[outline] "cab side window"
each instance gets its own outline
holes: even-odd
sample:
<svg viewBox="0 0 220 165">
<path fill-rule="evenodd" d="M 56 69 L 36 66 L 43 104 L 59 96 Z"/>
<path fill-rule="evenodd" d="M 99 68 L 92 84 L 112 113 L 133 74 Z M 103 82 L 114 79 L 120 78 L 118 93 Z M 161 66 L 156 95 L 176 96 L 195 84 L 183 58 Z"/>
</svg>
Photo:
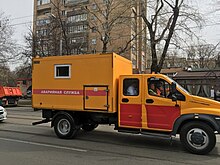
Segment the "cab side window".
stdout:
<svg viewBox="0 0 220 165">
<path fill-rule="evenodd" d="M 171 86 L 171 84 L 170 84 L 166 81 L 162 79 L 149 78 L 148 81 L 148 94 L 154 96 L 166 98 L 172 99 Z M 177 98 L 177 100 L 184 101 L 186 100 L 185 96 L 180 92 L 178 90 L 176 94 L 175 94 Z"/>
<path fill-rule="evenodd" d="M 170 94 L 170 84 L 164 80 L 160 79 L 150 79 L 152 78 L 148 79 L 148 94 L 154 96 L 167 98 L 171 97 L 169 96 Z"/>
<path fill-rule="evenodd" d="M 128 79 L 124 79 L 123 82 L 123 95 L 126 96 L 138 96 L 139 94 L 139 79 L 133 78 L 126 78 Z"/>
</svg>

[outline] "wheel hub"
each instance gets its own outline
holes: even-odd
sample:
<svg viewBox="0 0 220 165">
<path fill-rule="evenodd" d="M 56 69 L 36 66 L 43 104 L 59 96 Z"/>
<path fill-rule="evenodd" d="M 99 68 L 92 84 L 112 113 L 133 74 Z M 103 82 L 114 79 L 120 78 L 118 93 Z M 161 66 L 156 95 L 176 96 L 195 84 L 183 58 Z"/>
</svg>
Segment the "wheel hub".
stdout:
<svg viewBox="0 0 220 165">
<path fill-rule="evenodd" d="M 70 131 L 70 124 L 67 120 L 63 119 L 59 121 L 58 126 L 58 130 L 61 134 L 65 135 L 66 134 Z"/>
<path fill-rule="evenodd" d="M 209 143 L 209 138 L 206 132 L 203 130 L 199 128 L 194 128 L 190 130 L 187 134 L 187 140 L 190 145 L 194 148 L 199 149 L 204 149 Z"/>
<path fill-rule="evenodd" d="M 203 135 L 202 134 L 198 132 L 194 132 L 191 136 L 192 143 L 197 144 L 195 145 L 200 145 L 204 143 L 205 139 Z"/>
</svg>

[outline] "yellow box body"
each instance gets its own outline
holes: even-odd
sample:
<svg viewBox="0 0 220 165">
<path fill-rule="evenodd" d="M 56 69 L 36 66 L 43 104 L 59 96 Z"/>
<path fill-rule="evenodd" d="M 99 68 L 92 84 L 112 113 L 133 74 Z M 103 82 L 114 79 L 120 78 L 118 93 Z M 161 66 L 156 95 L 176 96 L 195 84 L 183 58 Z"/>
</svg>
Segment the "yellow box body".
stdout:
<svg viewBox="0 0 220 165">
<path fill-rule="evenodd" d="M 33 108 L 41 109 L 64 110 L 89 111 L 93 111 L 113 113 L 116 112 L 118 107 L 117 104 L 118 95 L 117 90 L 118 79 L 120 75 L 128 75 L 132 74 L 132 65 L 130 61 L 114 53 L 108 54 L 86 55 L 62 56 L 55 56 L 39 58 L 33 58 L 33 67 L 32 76 L 33 80 L 32 85 L 33 91 L 32 104 Z M 63 74 L 67 77 L 62 77 L 62 71 L 65 67 L 69 68 L 68 75 Z M 57 77 L 60 73 L 61 71 L 61 76 Z"/>
</svg>

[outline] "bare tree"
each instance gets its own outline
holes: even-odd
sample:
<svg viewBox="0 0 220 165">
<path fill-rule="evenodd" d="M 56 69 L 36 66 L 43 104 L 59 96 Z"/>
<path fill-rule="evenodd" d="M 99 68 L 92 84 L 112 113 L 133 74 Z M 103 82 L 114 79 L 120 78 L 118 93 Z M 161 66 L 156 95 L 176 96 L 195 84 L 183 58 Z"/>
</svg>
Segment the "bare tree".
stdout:
<svg viewBox="0 0 220 165">
<path fill-rule="evenodd" d="M 33 46 L 32 50 L 34 55 L 44 56 L 57 55 L 70 54 L 71 52 L 69 41 L 67 34 L 67 30 L 66 21 L 67 18 L 62 9 L 63 5 L 61 1 L 51 0 L 51 13 L 47 13 L 47 18 L 45 17 L 42 19 L 36 20 L 35 25 L 36 23 L 34 31 L 30 30 L 29 34 L 26 37 L 26 42 L 27 40 L 30 44 L 30 38 L 32 38 L 32 46 Z"/>
<path fill-rule="evenodd" d="M 8 24 L 10 23 L 8 17 L 4 15 L 6 14 L 0 12 L 0 63 L 5 63 L 9 61 L 14 60 L 15 57 L 19 55 L 20 54 L 16 52 L 17 48 L 17 46 L 15 42 L 12 38 L 13 34 L 13 30 L 11 26 Z"/>
<path fill-rule="evenodd" d="M 0 63 L 0 86 L 15 86 L 16 84 L 16 79 L 14 74 L 13 73 L 12 71 L 11 73 L 10 67 L 6 64 L 4 64 Z"/>
<path fill-rule="evenodd" d="M 102 43 L 102 53 L 106 53 L 109 49 L 109 45 L 116 42 L 120 39 L 124 37 L 123 34 L 126 34 L 126 32 L 123 33 L 123 29 L 124 29 L 131 26 L 131 9 L 133 5 L 133 1 L 121 0 L 107 0 L 103 2 L 104 1 L 96 0 L 92 0 L 90 4 L 92 4 L 90 6 L 86 6 L 86 9 L 90 15 L 90 19 L 89 24 L 90 29 L 98 34 L 99 38 Z M 124 41 L 124 45 L 120 45 L 115 49 L 119 49 L 119 53 L 123 53 L 128 49 L 130 48 L 129 45 L 137 36 L 137 34 L 135 34 L 135 35 L 125 42 Z"/>
<path fill-rule="evenodd" d="M 56 35 L 58 35 L 60 46 L 60 55 L 64 54 L 63 53 L 67 55 L 71 54 L 71 49 L 69 40 L 68 36 L 68 32 L 67 23 L 66 25 L 67 18 L 65 14 L 65 11 L 62 10 L 62 6 L 65 5 L 61 2 L 63 1 L 51 1 L 51 3 L 53 6 L 54 10 L 54 14 L 50 14 L 52 15 L 50 16 L 52 21 L 51 21 L 53 25 L 54 28 L 52 29 L 56 29 Z"/>
<path fill-rule="evenodd" d="M 215 44 L 217 45 L 202 43 L 198 43 L 195 45 L 191 45 L 187 50 L 188 57 L 188 61 L 191 61 L 191 63 L 196 63 L 197 67 L 201 68 L 205 68 L 212 69 L 216 67 L 216 61 L 218 57 L 218 53 L 217 49 L 220 43 Z"/>
<path fill-rule="evenodd" d="M 26 79 L 27 78 L 31 78 L 32 76 L 32 74 L 31 63 L 26 63 L 26 64 L 19 66 L 17 68 L 16 67 L 14 72 L 16 76 L 16 78 L 22 78 Z"/>
<path fill-rule="evenodd" d="M 9 17 L 5 16 L 5 13 L 1 12 L 0 13 L 0 85 L 9 86 L 14 86 L 16 85 L 15 76 L 11 71 L 10 69 L 9 62 L 15 62 L 20 55 L 20 50 L 17 45 L 15 41 L 12 39 L 13 33 L 13 29 L 11 25 L 10 27 Z"/>
<path fill-rule="evenodd" d="M 24 61 L 24 63 L 30 63 L 32 58 L 33 57 L 34 57 L 36 53 L 34 48 L 36 47 L 32 44 L 36 44 L 36 42 L 34 34 L 31 28 L 29 28 L 29 32 L 24 36 L 25 45 L 23 49 L 21 59 L 25 60 Z"/>
<path fill-rule="evenodd" d="M 21 52 L 19 56 L 16 57 L 16 62 L 18 62 L 19 60 L 20 65 L 15 68 L 11 73 L 12 74 L 14 78 L 14 82 L 19 78 L 31 78 L 32 68 L 32 57 L 34 57 L 38 54 L 35 53 L 40 50 L 35 46 L 32 44 L 37 44 L 36 37 L 35 39 L 34 34 L 30 26 L 29 31 L 24 37 L 25 45 L 20 48 L 19 51 Z M 42 52 L 40 53 L 43 53 L 43 49 Z"/>
<path fill-rule="evenodd" d="M 148 28 L 150 44 L 152 61 L 151 70 L 153 72 L 160 72 L 162 68 L 163 64 L 169 48 L 170 44 L 180 47 L 180 43 L 184 41 L 183 39 L 186 35 L 191 37 L 195 35 L 189 25 L 201 25 L 202 18 L 197 11 L 191 6 L 189 1 L 185 0 L 148 0 L 148 16 L 145 15 L 143 10 L 142 15 L 141 15 L 145 22 Z M 162 48 L 160 55 L 157 51 L 158 46 Z"/>
</svg>

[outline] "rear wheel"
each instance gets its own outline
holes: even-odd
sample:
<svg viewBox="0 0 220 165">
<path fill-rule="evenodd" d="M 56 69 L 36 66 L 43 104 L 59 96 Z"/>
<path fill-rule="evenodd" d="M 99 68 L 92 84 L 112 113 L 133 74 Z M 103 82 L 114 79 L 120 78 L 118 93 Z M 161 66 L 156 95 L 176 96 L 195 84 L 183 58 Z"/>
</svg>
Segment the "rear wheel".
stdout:
<svg viewBox="0 0 220 165">
<path fill-rule="evenodd" d="M 215 146 L 216 142 L 216 137 L 214 131 L 210 126 L 203 122 L 200 122 L 196 121 L 198 122 L 193 122 L 185 124 L 182 128 L 180 134 L 180 139 L 184 147 L 190 152 L 196 154 L 206 154 L 210 152 Z"/>
<path fill-rule="evenodd" d="M 67 139 L 75 137 L 78 131 L 77 126 L 75 122 L 73 117 L 68 114 L 67 115 L 61 114 L 63 115 L 58 115 L 54 120 L 54 130 L 56 134 L 59 138 Z"/>
</svg>

